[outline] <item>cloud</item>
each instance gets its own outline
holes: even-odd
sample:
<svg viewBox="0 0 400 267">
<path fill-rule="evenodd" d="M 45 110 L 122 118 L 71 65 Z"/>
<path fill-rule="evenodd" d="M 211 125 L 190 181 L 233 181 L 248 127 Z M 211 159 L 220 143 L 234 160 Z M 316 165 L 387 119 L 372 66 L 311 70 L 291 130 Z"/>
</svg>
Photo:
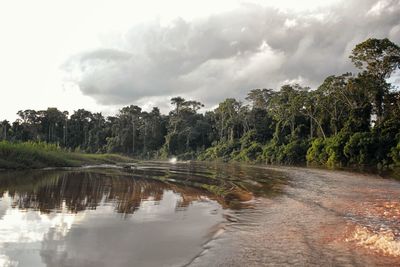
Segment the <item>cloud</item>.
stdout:
<svg viewBox="0 0 400 267">
<path fill-rule="evenodd" d="M 119 35 L 110 35 L 112 45 L 96 50 L 83 52 L 70 58 L 63 66 L 69 80 L 77 84 L 82 92 L 104 105 L 123 105 L 133 103 L 145 104 L 149 100 L 152 104 L 166 106 L 165 102 L 169 97 L 179 95 L 200 100 L 208 106 L 212 106 L 227 97 L 243 98 L 250 89 L 263 87 L 276 88 L 286 82 L 299 81 L 310 87 L 317 87 L 326 76 L 354 70 L 348 57 L 353 47 L 358 43 L 370 37 L 382 38 L 387 37 L 400 44 L 400 4 L 396 1 L 353 0 L 341 2 L 328 8 L 300 12 L 286 11 L 254 4 L 248 4 L 234 10 L 188 21 L 179 18 L 166 25 L 156 20 L 134 26 L 128 31 Z"/>
</svg>

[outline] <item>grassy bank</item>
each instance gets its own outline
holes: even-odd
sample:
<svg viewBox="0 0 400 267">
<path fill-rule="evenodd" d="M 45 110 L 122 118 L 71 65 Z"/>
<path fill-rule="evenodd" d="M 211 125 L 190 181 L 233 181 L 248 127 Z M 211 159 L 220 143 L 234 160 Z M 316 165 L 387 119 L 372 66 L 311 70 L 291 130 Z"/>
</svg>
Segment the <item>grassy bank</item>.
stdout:
<svg viewBox="0 0 400 267">
<path fill-rule="evenodd" d="M 53 144 L 31 142 L 17 143 L 11 143 L 3 140 L 0 144 L 0 169 L 34 169 L 48 167 L 74 167 L 93 164 L 111 164 L 119 162 L 132 162 L 133 160 L 127 157 L 114 154 L 90 154 L 67 151 Z"/>
</svg>

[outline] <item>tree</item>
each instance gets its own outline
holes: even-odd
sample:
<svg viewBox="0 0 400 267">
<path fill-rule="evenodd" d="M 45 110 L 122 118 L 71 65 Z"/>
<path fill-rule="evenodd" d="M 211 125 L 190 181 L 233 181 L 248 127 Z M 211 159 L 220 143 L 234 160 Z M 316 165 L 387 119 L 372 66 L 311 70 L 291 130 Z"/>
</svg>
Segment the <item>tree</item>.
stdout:
<svg viewBox="0 0 400 267">
<path fill-rule="evenodd" d="M 252 105 L 253 108 L 268 110 L 270 103 L 271 100 L 275 92 L 271 89 L 252 89 L 248 94 L 246 98 L 246 100 L 250 101 Z"/>
<path fill-rule="evenodd" d="M 319 109 L 318 108 L 318 92 L 316 91 L 311 92 L 303 91 L 299 94 L 301 99 L 299 99 L 303 104 L 304 105 L 300 108 L 300 112 L 309 118 L 310 127 L 310 139 L 313 139 L 314 135 L 314 123 L 317 125 L 324 139 L 326 138 L 326 135 L 323 126 L 322 128 L 322 123 L 318 114 Z"/>
<path fill-rule="evenodd" d="M 67 146 L 71 148 L 75 148 L 86 149 L 88 148 L 89 134 L 92 118 L 93 120 L 93 115 L 91 112 L 84 109 L 79 109 L 72 114 L 68 123 L 68 130 Z"/>
<path fill-rule="evenodd" d="M 88 152 L 104 152 L 123 153 L 145 158 L 174 155 L 188 159 L 211 159 L 257 161 L 288 164 L 307 162 L 329 166 L 370 165 L 389 167 L 399 162 L 400 121 L 400 91 L 389 83 L 391 75 L 400 68 L 400 47 L 387 39 L 369 39 L 355 46 L 350 57 L 353 62 L 361 71 L 356 74 L 349 73 L 328 76 L 316 90 L 296 84 L 287 84 L 275 91 L 271 89 L 252 89 L 247 95 L 245 104 L 234 98 L 228 98 L 219 103 L 217 108 L 201 113 L 201 109 L 205 105 L 195 100 L 187 100 L 179 96 L 171 98 L 172 110 L 166 115 L 161 114 L 159 109 L 155 107 L 151 112 L 143 111 L 139 106 L 131 105 L 122 108 L 116 115 L 105 118 L 101 113 L 95 113 L 82 109 L 76 111 L 68 118 L 68 112 L 63 112 L 54 107 L 43 110 L 22 110 L 17 113 L 19 117 L 12 125 L 6 121 L 0 122 L 0 140 L 17 141 L 42 141 L 61 144 L 68 148 L 82 150 Z"/>
<path fill-rule="evenodd" d="M 352 107 L 351 102 L 346 93 L 346 88 L 348 80 L 351 76 L 351 73 L 346 73 L 337 77 L 333 75 L 326 78 L 316 91 L 316 98 L 318 113 L 317 117 L 320 125 L 323 125 L 326 121 L 329 124 L 321 128 L 326 130 L 333 135 L 337 135 L 339 131 L 343 126 L 351 108 Z"/>
<path fill-rule="evenodd" d="M 141 108 L 137 106 L 133 105 L 132 105 L 125 107 L 120 110 L 120 119 L 124 120 L 126 124 L 128 121 L 131 126 L 131 149 L 132 147 L 131 153 L 134 154 L 136 153 L 136 148 L 137 130 L 139 122 L 139 118 L 141 114 Z"/>
<path fill-rule="evenodd" d="M 11 127 L 10 123 L 8 122 L 10 121 L 4 120 L 0 122 L 0 134 L 1 138 L 0 140 L 7 140 L 8 138 L 8 134 L 9 130 Z"/>
<path fill-rule="evenodd" d="M 377 77 L 382 78 L 388 78 L 394 71 L 400 67 L 400 47 L 392 42 L 388 38 L 380 39 L 370 38 L 363 42 L 356 45 L 356 46 L 352 51 L 350 58 L 357 68 L 366 71 L 371 74 Z"/>
<path fill-rule="evenodd" d="M 200 121 L 204 119 L 204 116 L 197 113 L 200 108 L 204 106 L 203 104 L 197 101 L 190 100 L 188 101 L 180 97 L 175 97 L 171 99 L 171 104 L 175 105 L 174 111 L 170 111 L 168 123 L 168 132 L 165 138 L 164 150 L 164 154 L 170 154 L 174 155 L 186 152 L 189 153 L 196 150 L 199 145 L 199 136 L 204 136 L 200 129 L 202 129 Z"/>
<path fill-rule="evenodd" d="M 275 136 L 277 139 L 282 141 L 286 136 L 284 133 L 287 128 L 290 133 L 290 138 L 292 139 L 296 138 L 296 129 L 300 130 L 300 124 L 297 124 L 297 121 L 300 121 L 302 115 L 301 110 L 303 107 L 302 96 L 303 92 L 307 91 L 309 89 L 306 87 L 302 87 L 297 84 L 292 85 L 286 85 L 282 86 L 280 91 L 276 93 L 271 101 L 271 109 L 273 116 L 276 121 L 276 127 Z"/>
<path fill-rule="evenodd" d="M 215 111 L 216 117 L 216 123 L 219 130 L 219 137 L 220 141 L 223 140 L 228 140 L 232 141 L 236 137 L 240 138 L 240 130 L 242 126 L 239 120 L 239 113 L 242 107 L 242 103 L 233 98 L 229 98 L 224 101 L 220 103 L 218 107 Z M 235 136 L 235 132 L 237 133 Z"/>
</svg>

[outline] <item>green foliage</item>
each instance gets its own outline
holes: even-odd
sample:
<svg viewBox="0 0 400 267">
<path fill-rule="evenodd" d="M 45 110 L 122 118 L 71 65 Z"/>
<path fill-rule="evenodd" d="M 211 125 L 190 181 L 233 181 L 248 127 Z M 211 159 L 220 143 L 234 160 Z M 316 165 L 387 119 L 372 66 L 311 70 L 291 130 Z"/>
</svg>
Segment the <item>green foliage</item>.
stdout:
<svg viewBox="0 0 400 267">
<path fill-rule="evenodd" d="M 300 164 L 305 163 L 306 159 L 306 152 L 309 146 L 308 141 L 304 140 L 296 140 L 292 141 L 287 144 L 283 144 L 279 145 L 274 139 L 271 142 L 264 146 L 262 157 L 267 163 L 276 164 Z"/>
<path fill-rule="evenodd" d="M 75 111 L 70 115 L 55 108 L 44 110 L 22 110 L 18 112 L 19 118 L 11 124 L 7 121 L 0 121 L 0 139 L 16 143 L 2 143 L 0 162 L 0 166 L 44 166 L 51 163 L 52 166 L 73 165 L 82 160 L 81 153 L 122 153 L 145 159 L 177 157 L 181 159 L 189 159 L 258 162 L 278 164 L 301 164 L 306 163 L 330 167 L 363 166 L 368 165 L 383 168 L 399 165 L 400 111 L 400 91 L 390 84 L 388 79 L 400 66 L 400 47 L 387 39 L 375 39 L 371 38 L 357 45 L 350 56 L 352 61 L 362 72 L 354 74 L 348 72 L 341 75 L 327 77 L 316 90 L 297 84 L 285 84 L 279 90 L 267 89 L 252 89 L 246 97 L 247 103 L 234 98 L 228 98 L 223 101 L 213 110 L 201 113 L 202 104 L 194 100 L 187 100 L 179 96 L 171 98 L 171 104 L 175 107 L 166 115 L 161 114 L 159 109 L 155 107 L 151 112 L 143 111 L 140 107 L 133 105 L 124 107 L 114 116 L 105 118 L 101 113 L 95 113 L 82 109 Z M 74 158 L 70 158 L 67 150 L 76 152 Z M 34 141 L 30 143 L 19 144 L 25 141 Z"/>
<path fill-rule="evenodd" d="M 261 160 L 263 151 L 263 147 L 261 143 L 253 142 L 246 147 L 240 150 L 240 151 L 241 152 L 232 154 L 232 159 L 238 161 L 248 162 L 252 162 Z"/>
<path fill-rule="evenodd" d="M 207 149 L 203 152 L 197 157 L 201 160 L 218 160 L 229 161 L 231 158 L 231 154 L 233 153 L 237 153 L 237 151 L 240 151 L 240 144 L 237 140 L 233 140 L 235 141 L 222 142 Z"/>
<path fill-rule="evenodd" d="M 377 148 L 377 141 L 371 132 L 359 132 L 352 135 L 349 140 L 346 144 L 343 151 L 348 160 L 349 164 L 361 165 L 372 164 L 376 164 L 375 152 Z"/>
<path fill-rule="evenodd" d="M 400 167 L 400 140 L 396 147 L 393 147 L 391 151 L 391 154 L 390 154 L 392 158 L 395 165 L 395 166 Z"/>
<path fill-rule="evenodd" d="M 251 130 L 247 132 L 240 138 L 241 149 L 244 149 L 252 145 L 252 143 L 256 141 L 257 139 L 257 134 L 256 130 Z"/>
<path fill-rule="evenodd" d="M 375 75 L 388 78 L 390 74 L 400 67 L 400 47 L 392 42 L 388 39 L 379 39 L 371 38 L 359 44 L 354 48 L 350 57 L 355 66 L 359 68 L 367 71 Z"/>
<path fill-rule="evenodd" d="M 80 166 L 86 164 L 113 163 L 118 162 L 127 162 L 132 160 L 118 155 L 113 155 L 103 154 L 99 155 L 91 154 L 73 153 L 65 150 L 54 144 L 49 144 L 41 142 L 37 143 L 33 142 L 13 143 L 6 141 L 0 141 L 0 168 L 9 169 L 43 168 L 46 167 L 57 167 Z"/>
<path fill-rule="evenodd" d="M 329 156 L 326 150 L 326 143 L 324 139 L 322 138 L 315 138 L 311 143 L 311 147 L 308 149 L 306 157 L 308 163 L 311 164 L 322 165 L 326 165 L 328 160 Z"/>
<path fill-rule="evenodd" d="M 291 142 L 284 146 L 283 153 L 283 162 L 286 164 L 300 164 L 305 163 L 306 159 L 306 152 L 309 146 L 309 145 L 308 141 L 304 140 L 297 140 Z"/>
<path fill-rule="evenodd" d="M 308 163 L 311 164 L 323 165 L 331 168 L 343 166 L 347 163 L 347 159 L 343 151 L 346 144 L 348 140 L 348 134 L 344 133 L 340 133 L 337 135 L 326 139 L 318 138 L 311 142 L 311 147 L 308 149 L 306 158 Z"/>
</svg>

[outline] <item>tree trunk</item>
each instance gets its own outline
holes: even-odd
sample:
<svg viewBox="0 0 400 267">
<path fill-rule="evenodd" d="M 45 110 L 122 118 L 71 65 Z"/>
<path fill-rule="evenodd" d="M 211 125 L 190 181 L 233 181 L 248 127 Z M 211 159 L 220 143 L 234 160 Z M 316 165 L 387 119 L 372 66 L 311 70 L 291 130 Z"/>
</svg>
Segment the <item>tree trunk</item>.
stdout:
<svg viewBox="0 0 400 267">
<path fill-rule="evenodd" d="M 147 151 L 147 143 L 146 145 L 147 139 L 146 141 L 147 137 L 147 124 L 148 123 L 144 122 L 144 136 L 143 145 L 143 149 L 144 155 Z"/>
<path fill-rule="evenodd" d="M 190 135 L 190 131 L 189 131 L 186 138 L 186 150 L 188 153 L 189 149 L 189 143 L 190 137 L 189 139 Z"/>
<path fill-rule="evenodd" d="M 291 135 L 294 139 L 295 133 L 295 118 L 296 117 L 292 116 L 290 125 L 291 131 Z"/>
<path fill-rule="evenodd" d="M 135 139 L 136 127 L 134 119 L 132 117 L 132 154 L 136 153 L 135 152 Z"/>
<path fill-rule="evenodd" d="M 222 140 L 223 136 L 224 122 L 224 117 L 222 117 L 222 121 L 220 129 L 220 142 Z"/>
<path fill-rule="evenodd" d="M 64 129 L 64 139 L 63 137 L 64 141 L 64 145 L 66 148 L 67 144 L 67 128 L 68 124 L 66 119 Z"/>
</svg>

